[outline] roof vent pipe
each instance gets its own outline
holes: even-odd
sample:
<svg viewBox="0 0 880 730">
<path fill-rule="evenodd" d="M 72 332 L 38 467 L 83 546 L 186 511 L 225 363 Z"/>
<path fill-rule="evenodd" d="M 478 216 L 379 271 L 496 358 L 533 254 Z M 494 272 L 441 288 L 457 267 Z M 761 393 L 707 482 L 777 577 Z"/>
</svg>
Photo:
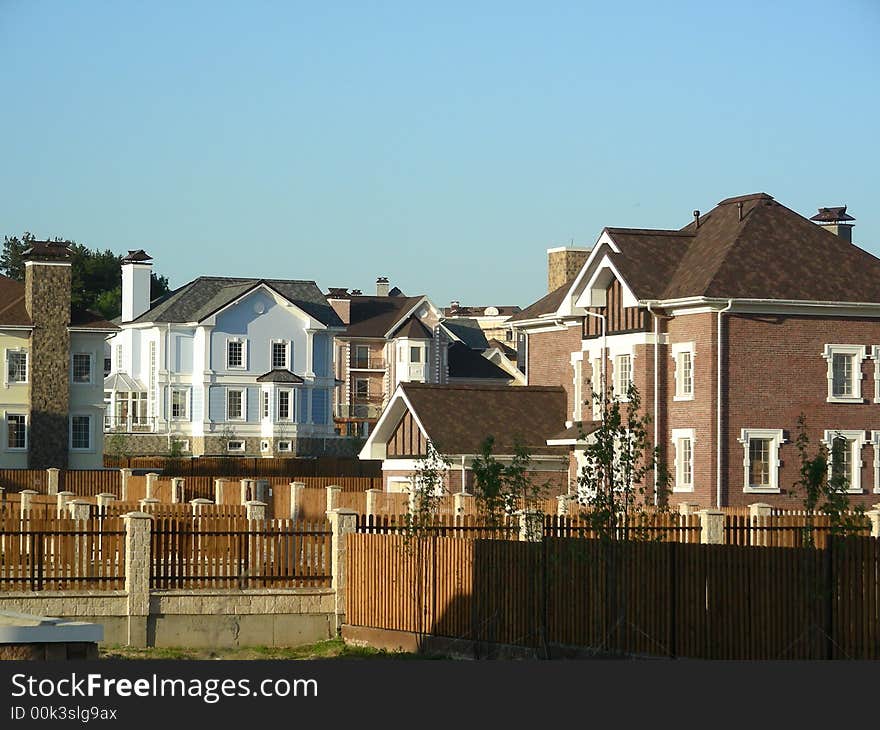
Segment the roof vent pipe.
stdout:
<svg viewBox="0 0 880 730">
<path fill-rule="evenodd" d="M 738 220 L 741 221 L 743 220 L 743 202 L 741 201 L 737 203 L 738 215 Z"/>
<path fill-rule="evenodd" d="M 696 227 L 699 228 L 700 224 L 700 212 L 699 210 L 695 210 L 694 209 L 693 214 L 695 221 Z"/>
</svg>

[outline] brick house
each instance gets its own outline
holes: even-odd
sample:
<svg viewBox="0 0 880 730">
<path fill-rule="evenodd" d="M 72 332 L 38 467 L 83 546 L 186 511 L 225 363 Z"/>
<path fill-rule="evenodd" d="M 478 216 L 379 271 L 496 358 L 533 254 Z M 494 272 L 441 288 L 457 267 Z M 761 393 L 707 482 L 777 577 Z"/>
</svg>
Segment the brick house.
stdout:
<svg viewBox="0 0 880 730">
<path fill-rule="evenodd" d="M 382 459 L 385 491 L 396 492 L 411 488 L 418 471 L 419 461 L 428 455 L 428 442 L 449 461 L 449 468 L 444 470 L 444 488 L 447 493 L 472 492 L 473 473 L 471 468 L 485 438 L 490 435 L 494 437 L 493 455 L 501 462 L 510 461 L 517 443 L 527 447 L 531 453 L 530 475 L 536 485 L 547 485 L 552 494 L 566 493 L 568 478 L 568 455 L 566 447 L 547 446 L 545 435 L 563 419 L 567 397 L 561 387 L 512 387 L 493 385 L 428 384 L 406 382 L 399 385 L 362 450 L 360 459 Z"/>
<path fill-rule="evenodd" d="M 0 404 L 3 415 L 0 468 L 45 468 L 96 469 L 103 467 L 103 439 L 102 422 L 104 410 L 101 367 L 105 337 L 117 331 L 117 327 L 94 313 L 71 306 L 71 253 L 66 245 L 50 242 L 34 242 L 25 252 L 25 277 L 23 283 L 0 275 L 0 349 L 3 359 L 3 381 Z"/>
<path fill-rule="evenodd" d="M 670 501 L 697 503 L 704 507 L 745 505 L 756 502 L 792 507 L 802 506 L 802 496 L 791 493 L 800 471 L 795 441 L 799 414 L 805 415 L 812 450 L 839 438 L 843 456 L 835 466 L 847 477 L 852 504 L 871 505 L 880 498 L 880 260 L 852 243 L 852 219 L 843 208 L 823 209 L 809 220 L 762 193 L 726 199 L 678 230 L 605 228 L 591 251 L 551 250 L 551 292 L 512 318 L 518 337 L 518 360 L 530 385 L 563 385 L 568 396 L 566 433 L 553 440 L 571 448 L 571 477 L 575 478 L 580 450 L 575 433 L 591 429 L 601 414 L 593 405 L 593 381 L 600 393 L 603 382 L 620 395 L 631 380 L 641 393 L 643 411 L 651 416 L 654 442 L 660 445 L 672 476 Z M 560 258 L 581 262 L 574 277 Z"/>
</svg>

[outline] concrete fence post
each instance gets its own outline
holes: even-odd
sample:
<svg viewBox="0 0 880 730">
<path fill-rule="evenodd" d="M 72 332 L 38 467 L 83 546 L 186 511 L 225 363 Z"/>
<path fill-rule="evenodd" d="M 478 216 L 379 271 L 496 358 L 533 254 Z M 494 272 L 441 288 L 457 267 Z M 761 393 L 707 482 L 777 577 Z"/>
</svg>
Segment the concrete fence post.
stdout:
<svg viewBox="0 0 880 730">
<path fill-rule="evenodd" d="M 269 502 L 270 494 L 270 484 L 268 479 L 259 479 L 253 481 L 251 501 Z"/>
<path fill-rule="evenodd" d="M 145 647 L 147 642 L 147 628 L 149 608 L 151 521 L 150 515 L 140 512 L 132 512 L 124 515 L 125 533 L 125 588 L 127 595 L 128 645 L 136 647 Z"/>
<path fill-rule="evenodd" d="M 76 499 L 74 499 L 67 502 L 66 506 L 69 512 L 70 518 L 78 522 L 88 521 L 91 515 L 91 505 L 88 501 Z"/>
<path fill-rule="evenodd" d="M 544 527 L 543 514 L 539 512 L 530 510 L 516 512 L 519 519 L 519 540 L 527 542 L 539 542 L 543 540 Z"/>
<path fill-rule="evenodd" d="M 701 544 L 724 544 L 724 512 L 717 510 L 706 510 L 699 511 L 701 526 Z"/>
<path fill-rule="evenodd" d="M 33 496 L 38 494 L 38 492 L 34 490 L 28 489 L 20 491 L 20 518 L 24 520 L 28 519 L 32 509 L 32 500 Z"/>
<path fill-rule="evenodd" d="M 557 501 L 557 510 L 556 514 L 559 516 L 567 516 L 569 513 L 571 499 L 570 499 L 569 495 L 560 495 L 556 497 Z"/>
<path fill-rule="evenodd" d="M 332 535 L 331 544 L 331 561 L 332 587 L 335 593 L 336 631 L 340 632 L 345 616 L 346 560 L 347 544 L 346 536 L 350 533 L 355 533 L 357 528 L 357 511 L 345 509 L 335 509 L 327 513 L 331 526 Z"/>
<path fill-rule="evenodd" d="M 267 503 L 254 500 L 250 500 L 245 503 L 247 520 L 252 521 L 265 521 L 267 517 Z"/>
<path fill-rule="evenodd" d="M 772 506 L 765 503 L 755 503 L 749 505 L 749 514 L 750 518 L 759 517 L 767 517 L 771 516 Z"/>
<path fill-rule="evenodd" d="M 244 505 L 255 498 L 253 494 L 253 485 L 254 481 L 250 479 L 244 478 L 240 480 L 240 504 Z"/>
<path fill-rule="evenodd" d="M 128 498 L 129 482 L 132 476 L 132 470 L 129 468 L 119 468 L 120 476 L 120 501 L 127 501 Z"/>
<path fill-rule="evenodd" d="M 290 512 L 289 517 L 293 520 L 297 520 L 301 519 L 303 512 L 303 491 L 305 488 L 305 482 L 290 482 Z"/>
<path fill-rule="evenodd" d="M 197 498 L 190 501 L 193 516 L 197 517 L 201 516 L 204 510 L 205 505 L 213 504 L 210 500 L 203 498 Z"/>
<path fill-rule="evenodd" d="M 111 493 L 101 493 L 96 496 L 96 502 L 98 509 L 99 513 L 102 515 L 106 514 L 106 506 L 110 503 L 116 500 L 116 496 Z"/>
<path fill-rule="evenodd" d="M 154 511 L 155 506 L 159 504 L 159 500 L 156 498 L 149 497 L 143 499 L 139 501 L 139 505 L 141 512 L 150 513 Z"/>
<path fill-rule="evenodd" d="M 146 483 L 145 492 L 145 499 L 151 499 L 155 497 L 155 493 L 158 485 L 159 473 L 148 473 L 145 479 Z"/>
<path fill-rule="evenodd" d="M 214 479 L 214 487 L 215 497 L 214 502 L 219 505 L 224 503 L 223 497 L 224 495 L 224 487 L 226 480 L 221 478 Z"/>
<path fill-rule="evenodd" d="M 59 490 L 59 478 L 60 470 L 57 468 L 48 468 L 47 471 L 48 476 L 47 491 L 47 495 L 56 495 Z"/>
<path fill-rule="evenodd" d="M 698 513 L 700 509 L 700 504 L 683 502 L 679 504 L 679 514 L 684 516 L 693 515 Z"/>
<path fill-rule="evenodd" d="M 461 516 L 466 514 L 473 509 L 471 509 L 474 503 L 474 495 L 463 492 L 453 494 L 453 510 L 455 516 Z"/>
<path fill-rule="evenodd" d="M 380 493 L 382 491 L 374 488 L 365 490 L 365 513 L 369 516 L 373 516 L 377 514 L 378 508 L 378 502 Z"/>
<path fill-rule="evenodd" d="M 186 502 L 185 497 L 185 479 L 181 477 L 175 477 L 171 479 L 171 501 L 173 504 L 184 503 Z"/>
<path fill-rule="evenodd" d="M 871 526 L 871 537 L 880 538 L 880 510 L 876 509 L 866 512 L 866 516 L 869 518 Z"/>
<path fill-rule="evenodd" d="M 338 485 L 330 485 L 326 487 L 326 511 L 329 512 L 338 508 L 339 504 L 339 496 L 342 490 L 342 487 Z"/>
<path fill-rule="evenodd" d="M 61 491 L 56 496 L 56 517 L 60 519 L 68 515 L 67 503 L 75 497 L 74 493 L 70 491 Z"/>
</svg>

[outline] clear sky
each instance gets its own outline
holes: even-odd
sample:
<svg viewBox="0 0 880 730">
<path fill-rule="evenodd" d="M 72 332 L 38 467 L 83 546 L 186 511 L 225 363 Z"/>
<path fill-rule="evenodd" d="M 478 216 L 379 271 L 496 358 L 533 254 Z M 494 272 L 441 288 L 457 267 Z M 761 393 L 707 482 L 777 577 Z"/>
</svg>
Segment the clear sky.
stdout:
<svg viewBox="0 0 880 730">
<path fill-rule="evenodd" d="M 565 244 L 592 245 L 604 226 L 679 227 L 727 196 L 763 191 L 808 217 L 823 205 L 847 204 L 857 220 L 853 240 L 880 255 L 880 0 L 802 0 L 554 2 L 162 2 L 0 0 L 0 234 L 60 235 L 101 249 L 145 248 L 175 287 L 201 274 L 302 278 L 373 292 L 377 275 L 387 276 L 407 293 L 427 293 L 441 307 L 454 298 L 470 304 L 527 304 L 546 293 L 546 248 Z"/>
</svg>

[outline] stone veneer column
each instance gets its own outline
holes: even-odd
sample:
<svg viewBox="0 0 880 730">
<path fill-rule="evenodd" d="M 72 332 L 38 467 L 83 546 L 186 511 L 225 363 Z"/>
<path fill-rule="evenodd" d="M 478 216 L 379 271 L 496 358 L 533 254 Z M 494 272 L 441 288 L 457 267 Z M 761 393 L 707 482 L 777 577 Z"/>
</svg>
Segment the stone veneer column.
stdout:
<svg viewBox="0 0 880 730">
<path fill-rule="evenodd" d="M 246 512 L 246 519 L 250 521 L 265 521 L 267 517 L 267 503 L 254 500 L 245 502 Z"/>
<path fill-rule="evenodd" d="M 226 480 L 224 479 L 218 478 L 214 480 L 214 485 L 215 497 L 214 502 L 219 505 L 224 503 L 223 500 L 224 487 Z"/>
<path fill-rule="evenodd" d="M 185 503 L 185 480 L 181 477 L 176 477 L 171 479 L 171 500 L 173 504 L 181 503 Z"/>
<path fill-rule="evenodd" d="M 147 473 L 145 480 L 146 485 L 145 488 L 145 499 L 151 499 L 155 497 L 155 493 L 158 485 L 159 475 L 158 473 Z"/>
<path fill-rule="evenodd" d="M 557 509 L 556 514 L 559 516 L 567 516 L 569 513 L 570 504 L 571 500 L 568 495 L 560 495 L 556 497 L 557 501 Z"/>
<path fill-rule="evenodd" d="M 330 485 L 326 487 L 326 510 L 328 513 L 333 510 L 337 509 L 339 501 L 339 495 L 342 491 L 342 487 L 337 485 Z"/>
<path fill-rule="evenodd" d="M 365 512 L 367 516 L 372 516 L 377 514 L 377 508 L 378 497 L 381 493 L 381 490 L 375 489 L 367 489 L 365 492 Z"/>
<path fill-rule="evenodd" d="M 150 558 L 151 540 L 151 516 L 141 512 L 133 512 L 124 515 L 125 531 L 125 588 L 127 595 L 128 638 L 127 645 L 137 647 L 145 647 L 147 642 L 147 621 L 149 613 Z"/>
<path fill-rule="evenodd" d="M 34 495 L 38 494 L 37 491 L 28 489 L 20 491 L 20 519 L 24 520 L 29 518 L 31 510 L 32 499 Z"/>
<path fill-rule="evenodd" d="M 74 499 L 67 502 L 66 506 L 69 512 L 70 519 L 80 522 L 84 522 L 89 520 L 91 513 L 91 503 L 85 500 Z"/>
<path fill-rule="evenodd" d="M 475 499 L 473 495 L 463 492 L 453 494 L 453 498 L 454 516 L 461 516 L 467 514 L 469 507 L 472 507 Z"/>
<path fill-rule="evenodd" d="M 151 498 L 145 498 L 139 501 L 139 505 L 140 509 L 143 513 L 149 513 L 153 511 L 155 506 L 160 503 L 158 499 L 150 497 Z"/>
<path fill-rule="evenodd" d="M 294 520 L 298 520 L 302 518 L 303 510 L 303 491 L 305 488 L 305 482 L 292 482 L 289 484 L 290 490 L 290 512 L 289 517 Z"/>
<path fill-rule="evenodd" d="M 701 544 L 724 544 L 724 512 L 717 510 L 701 510 L 699 513 L 701 524 Z"/>
<path fill-rule="evenodd" d="M 77 496 L 72 491 L 61 491 L 56 496 L 56 514 L 57 518 L 62 518 L 68 515 L 67 503 Z"/>
<path fill-rule="evenodd" d="M 340 632 L 345 616 L 345 593 L 346 571 L 345 572 L 347 544 L 346 536 L 357 531 L 357 511 L 345 509 L 335 509 L 326 513 L 331 524 L 332 535 L 331 546 L 331 559 L 332 587 L 335 592 L 336 631 Z"/>
<path fill-rule="evenodd" d="M 249 501 L 255 499 L 254 490 L 254 480 L 245 478 L 240 480 L 240 504 L 244 505 Z"/>
<path fill-rule="evenodd" d="M 116 501 L 116 497 L 115 494 L 109 493 L 101 493 L 96 496 L 96 502 L 100 514 L 102 515 L 106 514 L 106 506 L 112 502 Z"/>
<path fill-rule="evenodd" d="M 42 243 L 42 250 L 34 253 L 34 258 L 25 261 L 25 307 L 33 323 L 28 356 L 30 388 L 29 465 L 30 469 L 66 468 L 68 464 L 70 368 L 70 332 L 71 268 L 68 251 L 60 246 L 50 247 Z M 102 424 L 94 416 L 92 420 L 93 437 Z M 93 364 L 99 374 L 100 362 Z"/>
<path fill-rule="evenodd" d="M 47 495 L 55 495 L 58 493 L 59 485 L 59 479 L 60 469 L 53 467 L 48 469 L 47 470 L 47 476 L 48 480 L 47 487 Z"/>
<path fill-rule="evenodd" d="M 529 542 L 539 542 L 543 540 L 544 524 L 542 513 L 535 511 L 521 511 L 518 513 L 519 523 L 519 540 Z"/>
<path fill-rule="evenodd" d="M 127 501 L 128 497 L 128 493 L 129 481 L 132 476 L 132 470 L 129 468 L 119 468 L 120 476 L 120 501 Z"/>
<path fill-rule="evenodd" d="M 213 504 L 210 500 L 202 498 L 197 498 L 190 501 L 190 504 L 192 508 L 192 513 L 194 517 L 198 517 L 202 515 L 204 506 Z"/>
<path fill-rule="evenodd" d="M 870 511 L 866 512 L 866 516 L 869 518 L 871 526 L 871 536 L 875 538 L 880 538 L 880 510 L 875 509 Z"/>
<path fill-rule="evenodd" d="M 699 512 L 700 504 L 683 502 L 679 504 L 679 513 L 686 516 L 696 514 Z"/>
</svg>

